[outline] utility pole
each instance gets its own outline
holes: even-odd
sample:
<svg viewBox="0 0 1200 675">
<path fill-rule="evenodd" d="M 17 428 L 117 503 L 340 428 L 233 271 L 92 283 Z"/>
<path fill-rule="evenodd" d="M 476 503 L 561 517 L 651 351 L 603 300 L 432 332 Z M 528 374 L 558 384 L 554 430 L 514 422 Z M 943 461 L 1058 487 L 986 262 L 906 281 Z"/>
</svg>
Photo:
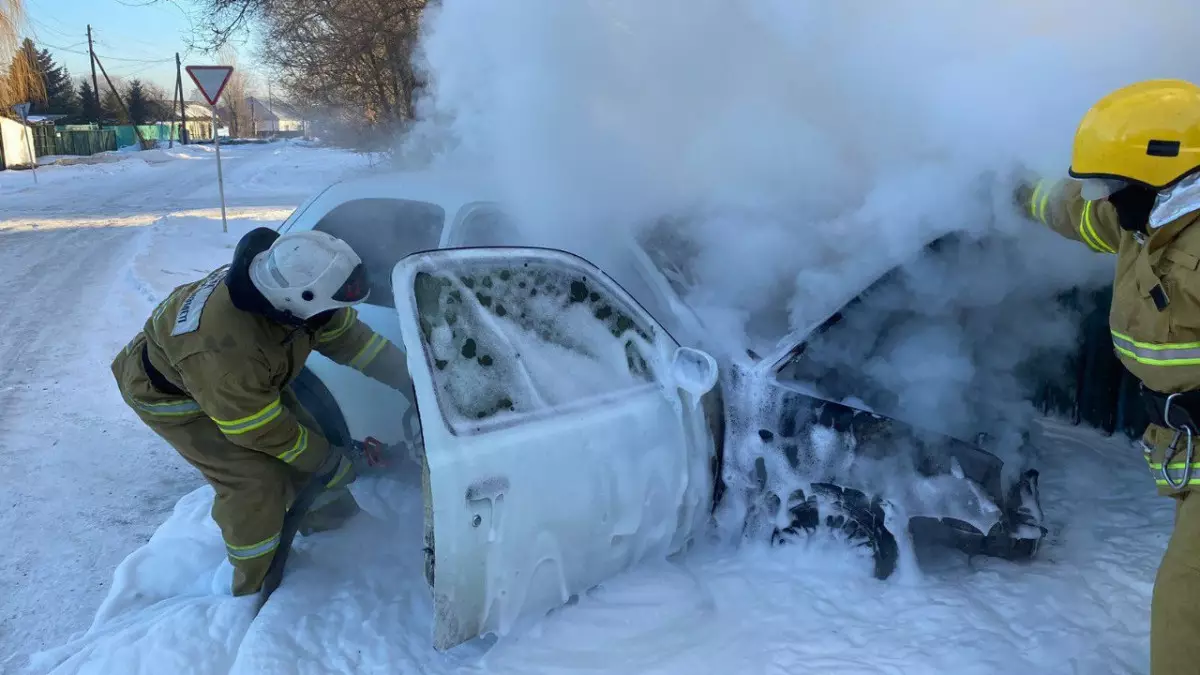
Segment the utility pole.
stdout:
<svg viewBox="0 0 1200 675">
<path fill-rule="evenodd" d="M 186 125 L 187 121 L 186 116 L 181 70 L 181 62 L 179 54 L 175 53 L 175 58 L 177 66 L 177 88 L 179 104 L 179 111 L 180 127 L 178 133 L 181 145 L 189 141 L 186 137 L 188 135 Z"/>
<path fill-rule="evenodd" d="M 96 70 L 96 57 L 94 51 L 92 35 L 92 29 L 89 23 L 87 27 L 89 54 L 90 59 L 96 110 L 100 118 L 97 123 L 103 122 L 103 112 L 102 110 Z"/>
<path fill-rule="evenodd" d="M 173 97 L 172 102 L 172 116 L 176 112 L 179 94 L 179 79 L 177 73 L 177 79 L 172 92 Z M 169 148 L 173 148 L 173 144 L 176 136 L 178 134 L 178 130 L 169 133 Z"/>
<path fill-rule="evenodd" d="M 93 65 L 99 65 L 101 72 L 126 116 L 130 121 L 139 142 L 139 149 L 146 149 L 146 142 L 135 120 L 132 119 L 129 110 L 119 92 L 111 81 L 98 57 L 93 53 Z"/>
</svg>

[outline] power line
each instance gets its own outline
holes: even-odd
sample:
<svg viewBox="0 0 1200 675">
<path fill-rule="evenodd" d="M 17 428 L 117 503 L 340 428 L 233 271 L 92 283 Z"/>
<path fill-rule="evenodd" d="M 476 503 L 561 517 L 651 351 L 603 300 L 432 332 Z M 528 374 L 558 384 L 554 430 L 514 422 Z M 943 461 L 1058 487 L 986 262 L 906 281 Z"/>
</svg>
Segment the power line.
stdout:
<svg viewBox="0 0 1200 675">
<path fill-rule="evenodd" d="M 41 46 L 46 47 L 64 52 L 82 55 L 85 56 L 89 56 L 88 51 L 79 51 L 74 48 L 87 44 L 86 41 L 71 47 L 64 47 L 51 44 L 44 42 L 40 42 Z"/>
<path fill-rule="evenodd" d="M 35 17 L 30 16 L 31 21 L 36 25 L 40 27 L 40 29 L 58 37 L 69 39 L 77 37 L 77 34 L 65 31 L 54 27 L 46 23 Z"/>
<path fill-rule="evenodd" d="M 107 60 L 156 65 L 175 61 L 174 58 L 160 59 L 136 59 L 116 57 L 108 56 L 97 53 L 98 56 Z"/>
</svg>

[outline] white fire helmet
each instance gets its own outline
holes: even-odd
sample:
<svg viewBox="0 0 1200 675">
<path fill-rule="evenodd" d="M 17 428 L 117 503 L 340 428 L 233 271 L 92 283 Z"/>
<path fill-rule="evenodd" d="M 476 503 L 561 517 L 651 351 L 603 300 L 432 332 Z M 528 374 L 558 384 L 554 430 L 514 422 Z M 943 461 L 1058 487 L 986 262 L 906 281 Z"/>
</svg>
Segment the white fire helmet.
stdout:
<svg viewBox="0 0 1200 675">
<path fill-rule="evenodd" d="M 366 299 L 370 289 L 365 268 L 360 258 L 347 243 L 327 233 L 316 231 L 302 231 L 281 235 L 267 250 L 255 256 L 250 265 L 250 277 L 253 284 L 276 309 L 306 320 L 319 313 L 357 304 Z"/>
</svg>

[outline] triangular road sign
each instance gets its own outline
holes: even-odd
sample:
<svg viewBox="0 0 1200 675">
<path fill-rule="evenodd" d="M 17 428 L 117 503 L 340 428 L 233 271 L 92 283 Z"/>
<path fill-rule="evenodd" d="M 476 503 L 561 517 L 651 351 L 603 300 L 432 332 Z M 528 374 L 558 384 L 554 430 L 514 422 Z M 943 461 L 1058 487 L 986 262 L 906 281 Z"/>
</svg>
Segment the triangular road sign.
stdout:
<svg viewBox="0 0 1200 675">
<path fill-rule="evenodd" d="M 206 100 L 211 105 L 216 105 L 233 71 L 233 66 L 188 66 L 186 70 L 195 83 Z"/>
</svg>

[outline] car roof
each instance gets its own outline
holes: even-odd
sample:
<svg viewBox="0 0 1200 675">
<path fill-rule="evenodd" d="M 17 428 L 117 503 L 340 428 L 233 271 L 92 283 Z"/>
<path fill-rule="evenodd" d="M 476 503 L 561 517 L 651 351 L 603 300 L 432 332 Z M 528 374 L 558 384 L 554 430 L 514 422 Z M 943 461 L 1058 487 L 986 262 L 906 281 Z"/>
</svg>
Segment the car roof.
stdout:
<svg viewBox="0 0 1200 675">
<path fill-rule="evenodd" d="M 465 204 L 482 201 L 491 201 L 490 196 L 494 194 L 482 180 L 465 173 L 436 170 L 422 169 L 413 171 L 386 170 L 347 179 L 334 183 L 314 198 L 309 208 L 313 213 L 305 216 L 305 220 L 314 217 L 319 218 L 336 206 L 350 200 L 379 198 L 411 200 L 438 204 L 451 217 Z"/>
</svg>

